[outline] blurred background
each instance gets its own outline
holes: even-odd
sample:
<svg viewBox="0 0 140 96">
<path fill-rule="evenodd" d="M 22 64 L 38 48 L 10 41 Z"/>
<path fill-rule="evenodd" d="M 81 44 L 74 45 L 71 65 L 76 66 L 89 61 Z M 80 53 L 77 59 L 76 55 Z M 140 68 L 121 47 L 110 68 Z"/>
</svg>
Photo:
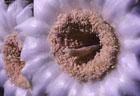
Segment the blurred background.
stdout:
<svg viewBox="0 0 140 96">
<path fill-rule="evenodd" d="M 5 3 L 9 5 L 11 3 L 16 0 L 5 0 Z M 33 0 L 22 0 L 29 3 L 33 3 Z"/>
<path fill-rule="evenodd" d="M 7 5 L 8 5 L 15 1 L 16 0 L 4 0 Z M 0 96 L 4 96 L 4 89 L 0 87 Z M 33 0 L 21 0 L 27 2 L 27 4 L 33 3 Z"/>
</svg>

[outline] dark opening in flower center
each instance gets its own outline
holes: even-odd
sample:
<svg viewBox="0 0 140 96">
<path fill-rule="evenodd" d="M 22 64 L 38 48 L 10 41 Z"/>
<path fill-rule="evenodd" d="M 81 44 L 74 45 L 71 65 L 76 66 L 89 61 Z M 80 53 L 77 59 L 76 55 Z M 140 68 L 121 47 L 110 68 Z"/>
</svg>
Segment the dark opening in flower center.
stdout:
<svg viewBox="0 0 140 96">
<path fill-rule="evenodd" d="M 25 62 L 24 61 L 20 61 L 20 56 L 22 48 L 22 43 L 18 42 L 17 35 L 15 34 L 11 34 L 7 36 L 4 41 L 3 48 L 3 55 L 4 67 L 6 71 L 6 73 L 9 79 L 10 78 L 12 82 L 13 83 L 17 86 L 24 88 L 28 88 L 29 87 L 29 83 L 23 75 L 22 77 L 21 70 L 24 66 Z"/>
<path fill-rule="evenodd" d="M 100 79 L 105 73 L 109 71 L 110 68 L 115 65 L 118 50 L 119 46 L 118 45 L 118 41 L 114 32 L 113 28 L 101 18 L 102 17 L 93 12 L 89 11 L 79 11 L 75 10 L 69 13 L 65 13 L 58 16 L 58 20 L 55 26 L 53 26 L 49 35 L 49 38 L 51 43 L 52 53 L 54 56 L 58 64 L 60 64 L 61 69 L 67 72 L 78 79 L 78 80 L 87 81 L 91 79 Z"/>
</svg>

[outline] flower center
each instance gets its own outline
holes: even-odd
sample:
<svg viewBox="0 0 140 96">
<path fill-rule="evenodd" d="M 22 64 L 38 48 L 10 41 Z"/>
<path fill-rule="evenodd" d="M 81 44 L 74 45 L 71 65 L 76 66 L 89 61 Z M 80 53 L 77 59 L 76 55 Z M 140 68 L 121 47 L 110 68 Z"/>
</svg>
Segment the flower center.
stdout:
<svg viewBox="0 0 140 96">
<path fill-rule="evenodd" d="M 55 26 L 53 26 L 51 30 L 49 35 L 49 39 L 51 43 L 51 49 L 52 53 L 55 58 L 57 63 L 60 65 L 61 69 L 73 76 L 78 80 L 83 81 L 87 81 L 91 79 L 100 79 L 111 69 L 115 67 L 116 60 L 119 47 L 118 40 L 116 36 L 112 27 L 106 22 L 104 20 L 101 16 L 92 11 L 88 11 L 74 10 L 74 11 L 67 13 L 60 14 L 57 21 Z"/>
<path fill-rule="evenodd" d="M 20 56 L 22 48 L 22 43 L 18 42 L 17 35 L 15 34 L 11 34 L 7 36 L 4 41 L 3 48 L 3 53 L 4 67 L 6 71 L 6 73 L 9 79 L 10 78 L 12 82 L 13 83 L 17 86 L 24 88 L 28 88 L 29 87 L 29 83 L 23 75 L 22 77 L 21 70 L 24 66 L 25 62 L 24 61 L 20 61 Z"/>
</svg>

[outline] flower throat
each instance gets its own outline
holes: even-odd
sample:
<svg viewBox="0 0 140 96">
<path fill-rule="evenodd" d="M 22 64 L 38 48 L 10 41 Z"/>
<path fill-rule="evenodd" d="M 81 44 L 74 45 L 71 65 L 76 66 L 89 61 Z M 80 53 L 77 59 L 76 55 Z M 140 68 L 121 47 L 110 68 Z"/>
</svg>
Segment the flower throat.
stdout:
<svg viewBox="0 0 140 96">
<path fill-rule="evenodd" d="M 87 81 L 93 79 L 100 79 L 108 72 L 115 67 L 117 56 L 118 51 L 119 49 L 119 45 L 118 40 L 114 32 L 114 30 L 112 26 L 111 26 L 105 21 L 97 14 L 95 12 L 89 11 L 74 10 L 74 11 L 68 13 L 64 13 L 59 15 L 56 23 L 52 28 L 49 35 L 49 39 L 51 43 L 51 50 L 53 55 L 56 60 L 56 61 L 60 66 L 62 70 L 68 73 L 72 76 L 73 76 L 78 80 L 83 81 Z"/>
</svg>

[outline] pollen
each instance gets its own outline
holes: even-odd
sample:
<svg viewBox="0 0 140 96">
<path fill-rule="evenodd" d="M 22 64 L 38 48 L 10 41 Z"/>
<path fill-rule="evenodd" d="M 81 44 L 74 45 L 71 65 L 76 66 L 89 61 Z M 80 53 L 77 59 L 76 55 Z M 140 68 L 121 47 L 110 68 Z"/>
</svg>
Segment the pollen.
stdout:
<svg viewBox="0 0 140 96">
<path fill-rule="evenodd" d="M 7 36 L 4 41 L 3 48 L 3 55 L 4 67 L 6 71 L 7 77 L 10 78 L 11 82 L 17 86 L 20 87 L 24 88 L 28 88 L 29 87 L 29 83 L 26 79 L 21 73 L 21 69 L 24 67 L 25 63 L 24 61 L 20 61 L 20 56 L 22 48 L 22 46 L 23 44 L 19 42 L 18 43 L 17 35 L 15 34 L 11 34 Z"/>
<path fill-rule="evenodd" d="M 81 10 L 73 10 L 73 11 L 65 13 L 63 13 L 58 16 L 56 24 L 52 27 L 48 38 L 49 38 L 51 46 L 51 51 L 56 61 L 60 66 L 61 70 L 62 70 L 68 73 L 79 81 L 88 81 L 92 79 L 96 79 L 98 80 L 102 79 L 105 75 L 113 69 L 114 69 L 117 61 L 117 56 L 119 49 L 119 42 L 112 26 L 107 23 L 102 17 L 102 16 L 96 13 L 96 12 L 85 10 L 87 11 Z"/>
</svg>

